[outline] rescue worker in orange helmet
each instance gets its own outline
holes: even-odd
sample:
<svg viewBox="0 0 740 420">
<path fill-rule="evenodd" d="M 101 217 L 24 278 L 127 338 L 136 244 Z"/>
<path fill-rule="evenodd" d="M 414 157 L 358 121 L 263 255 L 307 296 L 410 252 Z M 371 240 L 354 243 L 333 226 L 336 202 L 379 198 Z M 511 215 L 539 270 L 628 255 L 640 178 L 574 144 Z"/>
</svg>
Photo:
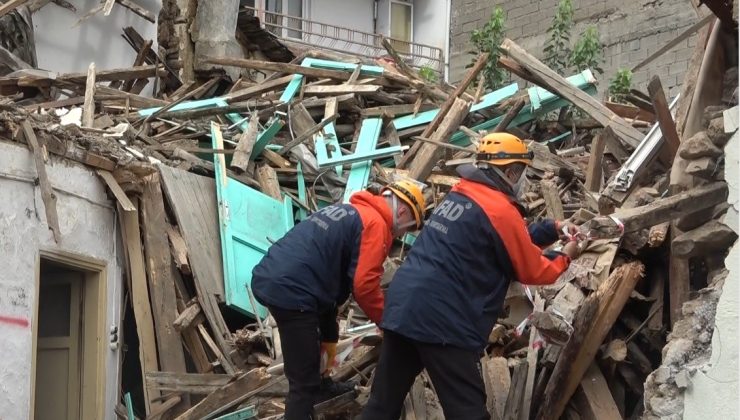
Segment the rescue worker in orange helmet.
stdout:
<svg viewBox="0 0 740 420">
<path fill-rule="evenodd" d="M 405 397 L 418 374 L 425 368 L 440 399 L 446 420 L 478 420 L 490 418 L 486 408 L 486 394 L 479 361 L 489 335 L 501 310 L 510 281 L 533 285 L 551 284 L 565 271 L 578 251 L 576 242 L 567 243 L 560 252 L 543 252 L 543 248 L 558 241 L 560 224 L 551 219 L 526 227 L 523 209 L 517 200 L 523 190 L 526 169 L 533 157 L 523 141 L 508 133 L 494 133 L 484 137 L 478 146 L 476 163 L 459 167 L 458 172 L 462 179 L 436 208 L 388 287 L 382 325 L 384 340 L 369 401 L 361 416 L 365 420 L 395 420 L 399 418 Z M 570 233 L 577 232 L 576 226 L 568 226 Z"/>
<path fill-rule="evenodd" d="M 406 231 L 419 229 L 422 224 L 425 202 L 421 186 L 409 180 L 401 180 L 383 188 L 378 196 L 364 190 L 351 196 L 348 204 L 336 204 L 319 210 L 297 225 L 269 248 L 265 256 L 253 270 L 251 287 L 256 300 L 267 307 L 277 323 L 282 347 L 285 374 L 289 384 L 285 415 L 285 420 L 304 420 L 312 418 L 313 405 L 321 398 L 333 396 L 352 388 L 331 382 L 328 369 L 320 373 L 322 352 L 326 354 L 329 368 L 335 358 L 338 336 L 337 311 L 352 293 L 359 306 L 373 322 L 380 323 L 384 306 L 384 296 L 380 286 L 383 264 L 391 248 L 393 238 L 403 235 Z"/>
</svg>

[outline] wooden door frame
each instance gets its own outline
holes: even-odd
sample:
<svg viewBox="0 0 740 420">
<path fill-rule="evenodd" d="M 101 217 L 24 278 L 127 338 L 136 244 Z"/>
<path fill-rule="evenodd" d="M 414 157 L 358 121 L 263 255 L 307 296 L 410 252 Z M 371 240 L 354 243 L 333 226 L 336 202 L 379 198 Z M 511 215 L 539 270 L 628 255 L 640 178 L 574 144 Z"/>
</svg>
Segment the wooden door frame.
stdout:
<svg viewBox="0 0 740 420">
<path fill-rule="evenodd" d="M 81 388 L 80 412 L 83 420 L 104 418 L 106 386 L 106 363 L 108 335 L 107 328 L 107 261 L 66 251 L 41 249 L 36 259 L 35 285 L 32 330 L 32 344 L 30 404 L 30 418 L 34 418 L 36 381 L 38 314 L 41 266 L 42 261 L 53 262 L 70 269 L 84 273 L 84 283 L 82 287 L 83 309 L 83 339 L 81 343 L 83 358 L 81 365 L 82 370 L 80 378 Z"/>
</svg>

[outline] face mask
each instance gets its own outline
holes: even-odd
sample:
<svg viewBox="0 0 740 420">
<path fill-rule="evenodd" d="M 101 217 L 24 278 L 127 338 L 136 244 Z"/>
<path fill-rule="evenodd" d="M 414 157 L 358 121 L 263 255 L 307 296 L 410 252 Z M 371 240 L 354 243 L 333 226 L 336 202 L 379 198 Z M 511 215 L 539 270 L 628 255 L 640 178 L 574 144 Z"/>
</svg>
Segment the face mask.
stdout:
<svg viewBox="0 0 740 420">
<path fill-rule="evenodd" d="M 526 168 L 522 171 L 517 181 L 516 182 L 512 182 L 509 177 L 504 174 L 505 173 L 495 166 L 490 166 L 494 171 L 500 175 L 511 188 L 513 194 L 517 199 L 521 199 L 525 190 L 526 182 Z"/>
<path fill-rule="evenodd" d="M 387 194 L 391 196 L 392 218 L 392 229 L 395 235 L 406 229 L 416 225 L 415 221 L 410 221 L 403 224 L 399 224 L 398 215 L 398 197 L 392 193 Z"/>
</svg>

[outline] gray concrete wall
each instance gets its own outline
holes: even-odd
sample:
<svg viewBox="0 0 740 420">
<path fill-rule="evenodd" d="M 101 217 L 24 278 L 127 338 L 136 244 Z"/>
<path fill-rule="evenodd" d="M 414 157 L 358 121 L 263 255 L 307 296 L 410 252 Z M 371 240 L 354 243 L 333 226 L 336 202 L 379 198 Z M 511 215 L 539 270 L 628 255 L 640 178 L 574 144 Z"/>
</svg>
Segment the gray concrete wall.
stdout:
<svg viewBox="0 0 740 420">
<path fill-rule="evenodd" d="M 602 0 L 573 0 L 575 26 L 571 31 L 571 37 L 573 42 L 588 25 L 596 25 L 605 48 L 604 75 L 598 76 L 600 93 L 605 92 L 610 80 L 619 68 L 631 68 L 677 36 L 685 29 L 697 21 L 696 12 L 686 0 L 627 0 L 618 2 Z M 495 5 L 501 6 L 507 14 L 506 35 L 538 58 L 543 59 L 542 50 L 547 39 L 547 31 L 557 7 L 558 0 L 518 0 L 508 1 L 470 0 L 452 0 L 450 55 L 451 80 L 456 81 L 462 78 L 465 72 L 464 66 L 471 60 L 469 38 L 472 30 L 483 27 Z M 673 49 L 634 74 L 632 86 L 645 90 L 647 83 L 652 75 L 658 74 L 671 97 L 677 94 L 685 73 L 695 40 L 695 36 L 680 43 Z"/>
<path fill-rule="evenodd" d="M 0 141 L 0 338 L 0 418 L 20 420 L 30 419 L 32 378 L 32 343 L 37 291 L 36 280 L 40 250 L 58 250 L 107 261 L 107 280 L 106 325 L 119 325 L 121 305 L 122 275 L 116 256 L 119 252 L 116 248 L 117 222 L 111 201 L 107 198 L 105 188 L 94 173 L 88 169 L 52 158 L 46 167 L 57 197 L 57 208 L 62 239 L 60 244 L 56 244 L 48 227 L 39 188 L 33 182 L 37 177 L 32 154 L 22 145 Z M 106 419 L 114 419 L 114 407 L 117 401 L 119 366 L 119 351 L 106 349 L 104 366 L 106 377 L 104 394 Z"/>
</svg>

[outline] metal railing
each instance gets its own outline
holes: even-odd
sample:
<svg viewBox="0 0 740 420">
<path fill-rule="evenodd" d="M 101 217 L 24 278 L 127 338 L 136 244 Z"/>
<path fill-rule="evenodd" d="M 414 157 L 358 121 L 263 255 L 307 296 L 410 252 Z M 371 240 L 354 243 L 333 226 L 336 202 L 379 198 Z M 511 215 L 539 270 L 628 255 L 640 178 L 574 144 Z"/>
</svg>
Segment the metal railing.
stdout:
<svg viewBox="0 0 740 420">
<path fill-rule="evenodd" d="M 251 7 L 242 7 L 244 12 L 258 17 L 263 27 L 270 32 L 281 38 L 334 51 L 354 54 L 370 58 L 376 58 L 387 54 L 382 45 L 382 36 L 345 27 L 318 22 L 302 18 Z M 428 45 L 400 40 L 387 37 L 404 60 L 412 67 L 418 68 L 429 67 L 441 76 L 444 69 L 444 59 L 442 49 Z"/>
</svg>

